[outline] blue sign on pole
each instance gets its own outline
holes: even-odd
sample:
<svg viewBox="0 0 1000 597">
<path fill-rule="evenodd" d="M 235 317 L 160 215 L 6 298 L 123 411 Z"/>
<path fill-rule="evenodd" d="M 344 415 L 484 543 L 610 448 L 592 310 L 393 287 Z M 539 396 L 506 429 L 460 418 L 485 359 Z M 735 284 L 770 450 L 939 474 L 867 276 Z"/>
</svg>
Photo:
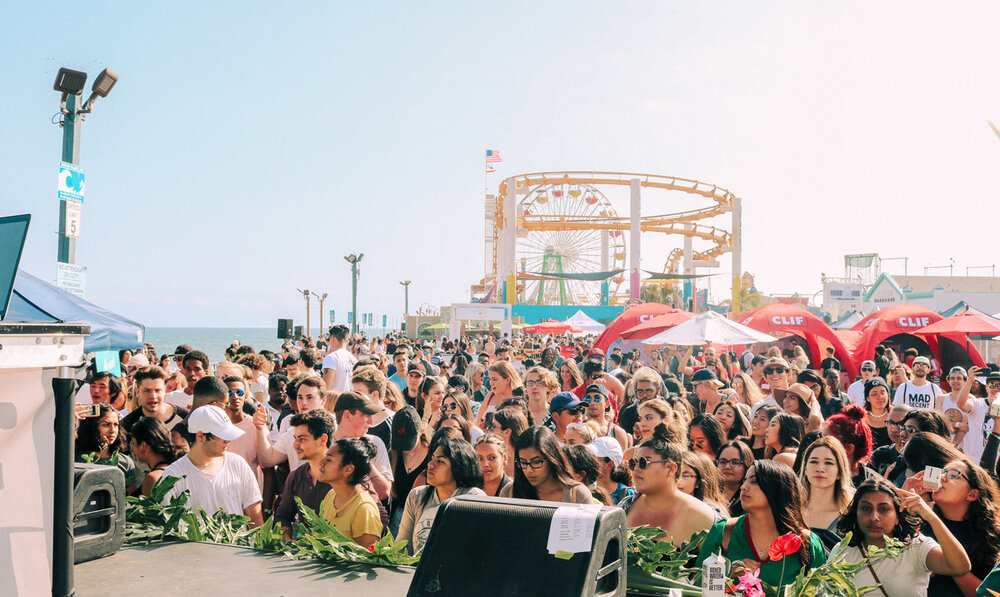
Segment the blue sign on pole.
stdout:
<svg viewBox="0 0 1000 597">
<path fill-rule="evenodd" d="M 83 201 L 85 192 L 85 169 L 77 165 L 66 162 L 60 162 L 58 182 L 58 198 L 61 200 L 72 200 Z"/>
<path fill-rule="evenodd" d="M 382 321 L 382 326 L 384 329 L 387 325 L 387 315 L 383 314 Z"/>
<path fill-rule="evenodd" d="M 354 319 L 353 316 L 354 315 L 353 312 L 349 311 L 348 314 L 348 319 L 347 323 L 350 325 L 353 324 Z"/>
<path fill-rule="evenodd" d="M 329 321 L 332 326 L 335 322 L 335 310 L 330 310 L 329 313 Z"/>
</svg>

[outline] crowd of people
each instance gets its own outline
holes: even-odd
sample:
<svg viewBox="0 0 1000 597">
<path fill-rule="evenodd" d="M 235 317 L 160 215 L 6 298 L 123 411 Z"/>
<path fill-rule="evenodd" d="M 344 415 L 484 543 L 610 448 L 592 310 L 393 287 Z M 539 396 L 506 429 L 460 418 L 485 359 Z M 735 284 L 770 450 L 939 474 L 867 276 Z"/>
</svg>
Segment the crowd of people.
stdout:
<svg viewBox="0 0 1000 597">
<path fill-rule="evenodd" d="M 185 345 L 160 358 L 148 350 L 122 355 L 123 376 L 93 371 L 77 402 L 99 405 L 80 419 L 77 435 L 78 459 L 117 464 L 126 475 L 129 492 L 146 495 L 163 476 L 182 477 L 167 497 L 189 490 L 191 506 L 247 515 L 255 526 L 271 515 L 290 539 L 300 523 L 296 497 L 360 545 L 369 546 L 389 532 L 417 554 L 425 544 L 439 504 L 453 496 L 471 494 L 622 507 L 630 525 L 660 528 L 661 538 L 678 544 L 707 529 L 696 563 L 717 552 L 774 585 L 790 582 L 803 567 L 816 567 L 850 532 L 849 548 L 860 561 L 867 546 L 883 547 L 888 536 L 907 545 L 898 557 L 871 562 L 852 579 L 859 586 L 883 583 L 872 595 L 972 596 L 1000 586 L 1000 491 L 997 486 L 999 434 L 1000 368 L 954 367 L 944 373 L 930 356 L 881 346 L 861 366 L 858 380 L 847 379 L 832 350 L 815 365 L 801 347 L 751 346 L 738 355 L 713 347 L 668 347 L 648 353 L 596 350 L 592 338 L 477 336 L 421 342 L 397 334 L 382 338 L 352 337 L 346 326 L 333 326 L 325 338 L 288 340 L 277 353 L 233 344 L 225 362 L 212 364 L 205 353 Z M 794 565 L 770 560 L 767 549 L 777 537 L 791 533 L 803 539 Z"/>
</svg>

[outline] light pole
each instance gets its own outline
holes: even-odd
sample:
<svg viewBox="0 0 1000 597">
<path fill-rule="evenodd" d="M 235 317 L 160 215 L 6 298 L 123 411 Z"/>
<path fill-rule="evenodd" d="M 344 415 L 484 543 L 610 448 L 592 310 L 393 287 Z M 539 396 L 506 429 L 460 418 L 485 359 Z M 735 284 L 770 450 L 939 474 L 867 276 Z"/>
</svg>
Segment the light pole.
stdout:
<svg viewBox="0 0 1000 597">
<path fill-rule="evenodd" d="M 310 291 L 308 290 L 297 289 L 297 291 L 301 293 L 306 302 L 306 320 L 307 318 L 306 331 L 305 336 L 307 337 L 311 334 L 310 311 L 311 302 L 310 299 Z"/>
<path fill-rule="evenodd" d="M 411 283 L 411 280 L 407 280 L 399 282 L 404 288 L 404 315 L 408 315 L 408 288 Z"/>
<path fill-rule="evenodd" d="M 363 259 L 363 253 L 356 255 L 353 253 L 343 258 L 351 264 L 352 280 L 352 327 L 351 331 L 352 335 L 356 334 L 358 330 L 357 294 L 358 263 Z"/>
<path fill-rule="evenodd" d="M 324 336 L 326 332 L 324 331 L 323 322 L 324 306 L 323 308 L 324 302 L 328 295 L 326 292 L 321 295 L 314 292 L 311 294 L 316 297 L 318 301 L 319 305 L 319 335 Z"/>
<path fill-rule="evenodd" d="M 60 108 L 63 118 L 59 124 L 63 128 L 62 161 L 73 164 L 79 164 L 80 128 L 86 115 L 91 113 L 97 97 L 106 97 L 118 80 L 118 75 L 106 68 L 102 71 L 93 84 L 91 95 L 81 107 L 77 106 L 88 76 L 85 72 L 77 71 L 63 67 L 59 69 L 53 88 L 62 94 Z M 57 258 L 59 263 L 74 264 L 76 236 L 68 236 L 66 228 L 67 200 L 60 199 L 60 208 Z"/>
</svg>

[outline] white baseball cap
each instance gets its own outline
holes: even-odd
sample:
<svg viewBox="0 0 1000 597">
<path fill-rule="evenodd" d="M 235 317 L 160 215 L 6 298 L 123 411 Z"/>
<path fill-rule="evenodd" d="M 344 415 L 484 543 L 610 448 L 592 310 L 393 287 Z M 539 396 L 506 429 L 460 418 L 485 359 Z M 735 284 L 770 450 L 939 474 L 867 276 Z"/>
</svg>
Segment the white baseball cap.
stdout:
<svg viewBox="0 0 1000 597">
<path fill-rule="evenodd" d="M 228 416 L 219 406 L 207 405 L 195 409 L 189 417 L 187 424 L 189 433 L 193 435 L 198 432 L 210 434 L 226 441 L 233 441 L 244 435 L 244 431 L 233 424 Z"/>
<path fill-rule="evenodd" d="M 609 458 L 615 466 L 620 465 L 623 459 L 623 452 L 621 446 L 618 441 L 613 438 L 604 436 L 596 438 L 594 441 L 586 445 L 594 454 L 597 458 Z"/>
</svg>

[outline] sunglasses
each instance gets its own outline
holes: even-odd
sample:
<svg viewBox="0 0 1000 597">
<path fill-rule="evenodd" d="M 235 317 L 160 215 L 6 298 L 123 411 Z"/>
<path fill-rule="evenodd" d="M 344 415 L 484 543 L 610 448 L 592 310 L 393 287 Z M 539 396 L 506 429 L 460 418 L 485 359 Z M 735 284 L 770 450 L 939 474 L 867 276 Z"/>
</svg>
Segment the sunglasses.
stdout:
<svg viewBox="0 0 1000 597">
<path fill-rule="evenodd" d="M 991 382 L 987 382 L 987 387 L 992 388 L 1000 388 L 1000 382 L 990 381 Z"/>
<path fill-rule="evenodd" d="M 660 463 L 664 463 L 668 461 L 662 460 L 651 460 L 646 457 L 641 457 L 637 459 L 629 459 L 627 463 L 629 469 L 634 469 L 638 467 L 639 469 L 644 470 L 651 464 Z"/>
<path fill-rule="evenodd" d="M 598 373 L 594 374 L 592 374 L 588 377 L 592 380 L 598 380 L 602 378 L 603 376 L 602 374 Z"/>
<path fill-rule="evenodd" d="M 866 368 L 861 368 L 861 371 L 866 372 L 872 372 L 876 370 L 874 368 L 870 368 L 864 367 Z"/>
<path fill-rule="evenodd" d="M 568 413 L 573 416 L 575 416 L 583 413 L 584 409 L 578 406 L 566 409 L 562 409 L 557 412 L 564 412 Z"/>
<path fill-rule="evenodd" d="M 442 404 L 441 408 L 443 411 L 456 410 L 458 409 L 458 403 L 452 403 Z"/>
<path fill-rule="evenodd" d="M 775 374 L 784 373 L 786 369 L 782 367 L 770 367 L 764 369 L 764 375 L 771 375 Z"/>
<path fill-rule="evenodd" d="M 586 395 L 581 399 L 588 404 L 592 402 L 595 403 L 600 403 L 604 400 L 602 395 Z"/>
<path fill-rule="evenodd" d="M 242 397 L 246 394 L 243 390 L 240 390 L 232 391 L 232 390 L 228 392 L 229 397 L 235 397 L 233 396 Z"/>
</svg>

